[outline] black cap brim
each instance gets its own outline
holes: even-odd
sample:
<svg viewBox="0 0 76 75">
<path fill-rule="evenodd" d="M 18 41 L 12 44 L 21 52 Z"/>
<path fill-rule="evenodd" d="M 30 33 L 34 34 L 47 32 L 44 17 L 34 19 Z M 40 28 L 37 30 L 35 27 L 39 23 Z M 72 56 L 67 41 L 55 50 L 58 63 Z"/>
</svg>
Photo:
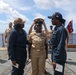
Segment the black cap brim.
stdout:
<svg viewBox="0 0 76 75">
<path fill-rule="evenodd" d="M 49 20 L 50 19 L 56 18 L 53 16 L 48 16 Z"/>
<path fill-rule="evenodd" d="M 48 16 L 49 19 L 52 19 L 52 16 Z"/>
<path fill-rule="evenodd" d="M 37 26 L 41 26 L 43 24 L 41 23 L 36 23 L 35 25 Z"/>
</svg>

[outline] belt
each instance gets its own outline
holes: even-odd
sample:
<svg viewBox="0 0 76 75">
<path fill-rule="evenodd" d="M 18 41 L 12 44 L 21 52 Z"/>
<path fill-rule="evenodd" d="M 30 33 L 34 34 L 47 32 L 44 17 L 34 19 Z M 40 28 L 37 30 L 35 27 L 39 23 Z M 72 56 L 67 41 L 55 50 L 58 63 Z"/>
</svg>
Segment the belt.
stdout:
<svg viewBox="0 0 76 75">
<path fill-rule="evenodd" d="M 33 50 L 40 51 L 44 50 L 46 48 L 32 48 Z"/>
</svg>

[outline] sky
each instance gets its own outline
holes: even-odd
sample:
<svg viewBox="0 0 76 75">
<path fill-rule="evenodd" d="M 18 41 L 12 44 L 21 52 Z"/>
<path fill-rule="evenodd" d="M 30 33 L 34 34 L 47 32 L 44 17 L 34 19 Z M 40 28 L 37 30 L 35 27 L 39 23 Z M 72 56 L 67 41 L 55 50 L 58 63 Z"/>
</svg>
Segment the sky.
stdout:
<svg viewBox="0 0 76 75">
<path fill-rule="evenodd" d="M 33 22 L 35 18 L 39 18 L 39 17 L 44 19 L 47 26 L 48 30 L 50 29 L 49 26 L 52 25 L 51 22 L 50 18 L 49 20 L 47 16 L 51 16 L 54 12 L 60 12 L 63 16 L 64 19 L 66 19 L 66 23 L 65 27 L 67 27 L 68 23 L 72 20 L 73 20 L 73 27 L 74 31 L 72 32 L 76 33 L 76 0 L 0 0 L 0 33 L 4 33 L 5 31 L 8 27 L 9 22 L 12 22 L 13 23 L 15 18 L 19 17 L 26 21 L 24 29 L 28 34 L 28 31 Z"/>
</svg>

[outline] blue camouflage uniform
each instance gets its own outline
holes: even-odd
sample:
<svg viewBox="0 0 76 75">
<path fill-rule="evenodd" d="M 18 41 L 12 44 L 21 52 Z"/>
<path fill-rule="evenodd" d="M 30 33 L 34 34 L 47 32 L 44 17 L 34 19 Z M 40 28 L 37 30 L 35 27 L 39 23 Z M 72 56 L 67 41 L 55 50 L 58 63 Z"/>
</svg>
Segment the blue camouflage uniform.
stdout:
<svg viewBox="0 0 76 75">
<path fill-rule="evenodd" d="M 8 51 L 9 59 L 11 59 L 13 62 L 15 60 L 17 64 L 18 62 L 19 66 L 18 68 L 17 68 L 13 66 L 12 73 L 11 75 L 23 75 L 24 71 L 22 70 L 24 69 L 27 56 L 26 46 L 27 42 L 26 33 L 23 29 L 21 34 L 19 31 L 18 31 L 14 29 L 15 30 L 12 30 L 10 34 L 9 41 Z"/>
<path fill-rule="evenodd" d="M 64 66 L 62 67 L 64 67 L 66 59 L 66 54 L 65 45 L 65 41 L 67 37 L 67 32 L 65 28 L 64 29 L 64 25 L 63 27 L 61 23 L 55 27 L 50 39 L 50 43 L 52 46 L 52 55 L 51 56 L 52 62 L 55 62 L 60 64 Z M 54 72 L 55 74 L 53 75 L 63 75 L 63 73 Z M 62 69 L 64 70 L 64 68 Z M 63 71 L 63 72 L 64 72 L 65 71 Z"/>
</svg>

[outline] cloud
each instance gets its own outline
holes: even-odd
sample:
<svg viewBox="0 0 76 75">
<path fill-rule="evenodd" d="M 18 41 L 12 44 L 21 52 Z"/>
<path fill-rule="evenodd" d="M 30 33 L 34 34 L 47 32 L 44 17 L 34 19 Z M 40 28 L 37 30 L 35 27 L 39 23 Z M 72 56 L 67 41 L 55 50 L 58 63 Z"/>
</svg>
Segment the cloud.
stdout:
<svg viewBox="0 0 76 75">
<path fill-rule="evenodd" d="M 40 9 L 51 9 L 52 7 L 59 8 L 60 8 L 66 11 L 71 11 L 76 9 L 75 6 L 76 8 L 76 1 L 74 0 L 70 1 L 72 0 L 43 0 L 45 1 L 41 0 L 33 0 L 35 4 L 36 7 Z"/>
<path fill-rule="evenodd" d="M 32 10 L 33 9 L 33 5 L 32 7 L 30 6 L 28 6 L 28 4 L 29 0 L 25 2 L 24 0 L 10 0 L 12 1 L 8 0 L 2 0 L 5 2 L 8 4 L 9 4 L 9 6 L 13 7 L 13 8 L 18 10 L 25 11 Z M 32 2 L 32 1 L 31 0 L 31 2 Z"/>
<path fill-rule="evenodd" d="M 32 7 L 21 7 L 17 9 L 25 11 L 32 10 Z"/>
<path fill-rule="evenodd" d="M 5 13 L 10 16 L 9 17 L 11 16 L 13 19 L 17 17 L 19 17 L 28 21 L 30 20 L 26 17 L 26 16 L 21 14 L 16 10 L 15 10 L 12 8 L 7 4 L 2 1 L 0 1 L 0 12 Z"/>
<path fill-rule="evenodd" d="M 5 21 L 1 20 L 0 19 L 0 23 L 5 23 Z"/>
<path fill-rule="evenodd" d="M 36 7 L 40 9 L 48 9 L 52 8 L 52 7 L 54 4 L 53 0 L 43 0 L 45 1 L 41 0 L 33 0 L 35 4 Z"/>
<path fill-rule="evenodd" d="M 76 1 L 74 0 L 54 0 L 55 5 L 54 6 L 58 8 L 60 8 L 64 10 L 69 12 L 70 11 L 74 11 L 72 10 L 76 9 L 75 7 L 76 5 Z"/>
<path fill-rule="evenodd" d="M 44 17 L 43 15 L 39 13 L 35 13 L 34 16 L 35 14 L 35 18 L 33 19 L 40 18 L 45 19 L 45 15 Z"/>
<path fill-rule="evenodd" d="M 72 13 L 68 13 L 66 16 L 66 18 L 68 21 L 73 20 L 74 20 L 75 24 L 76 23 L 75 19 L 76 21 L 76 14 Z"/>
<path fill-rule="evenodd" d="M 15 9 L 19 6 L 21 5 L 22 0 L 21 1 L 20 3 L 20 0 L 10 0 L 12 1 L 8 0 L 1 0 L 7 4 L 11 7 L 15 8 Z"/>
</svg>

